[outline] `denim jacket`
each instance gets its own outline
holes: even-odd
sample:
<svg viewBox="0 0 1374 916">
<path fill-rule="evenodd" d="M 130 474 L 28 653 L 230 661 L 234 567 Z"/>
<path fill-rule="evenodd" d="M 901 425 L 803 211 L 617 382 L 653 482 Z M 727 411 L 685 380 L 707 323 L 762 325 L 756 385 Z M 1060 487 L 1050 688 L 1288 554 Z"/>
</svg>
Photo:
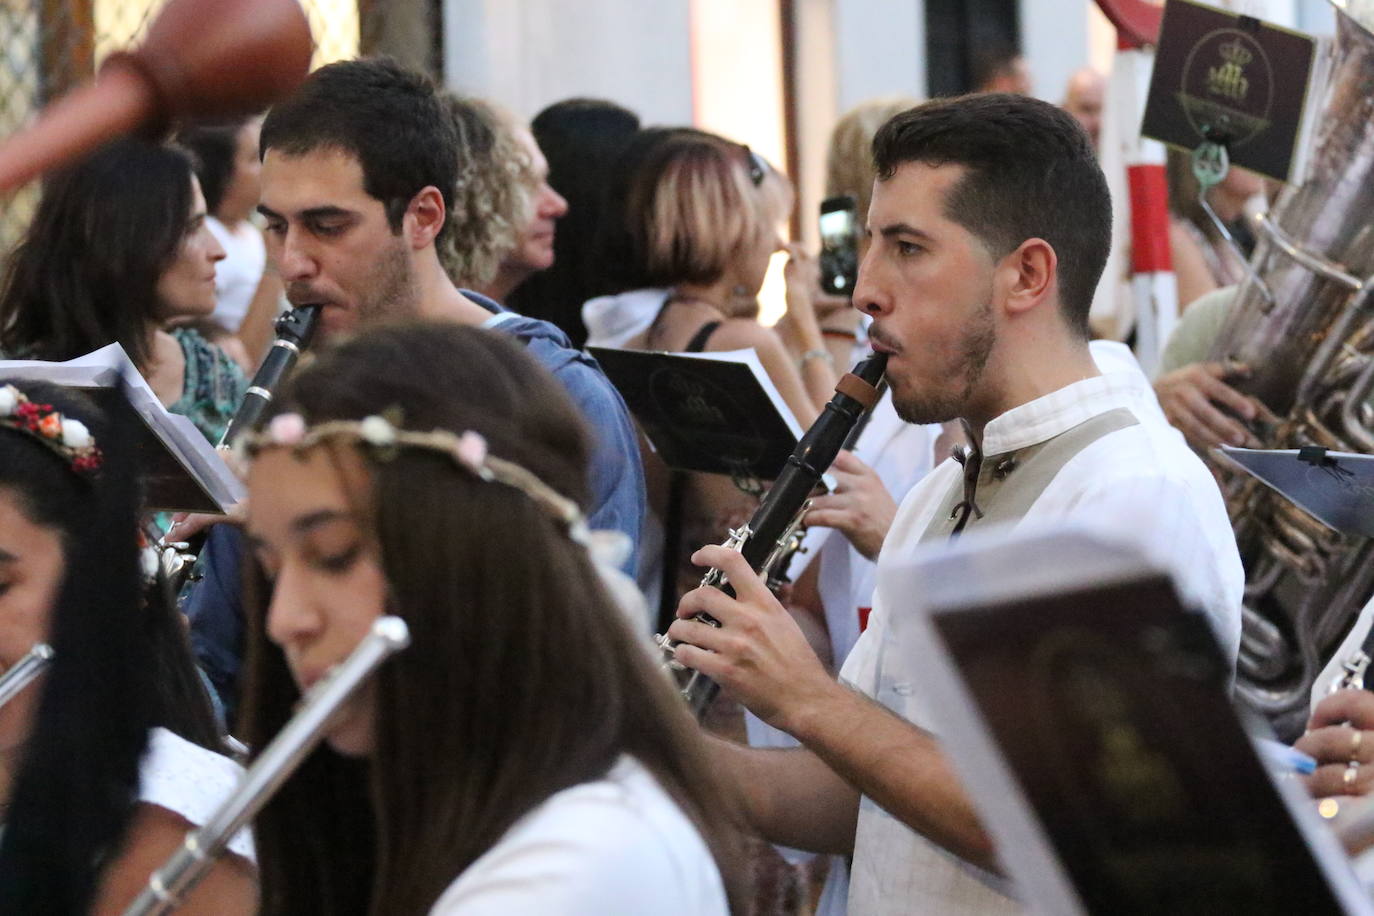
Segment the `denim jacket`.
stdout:
<svg viewBox="0 0 1374 916">
<path fill-rule="evenodd" d="M 521 316 L 470 290 L 462 293 L 494 314 L 484 326 L 524 341 L 528 351 L 564 385 L 590 425 L 597 439 L 590 466 L 592 505 L 587 523 L 594 529 L 615 529 L 628 535 L 633 548 L 622 569 L 633 576 L 637 566 L 640 534 L 646 507 L 645 483 L 635 430 L 623 400 L 589 354 L 573 349 L 563 332 L 550 323 Z M 212 528 L 200 555 L 203 578 L 190 593 L 183 607 L 191 623 L 191 643 L 197 659 L 216 689 L 232 722 L 237 696 L 238 676 L 244 645 L 241 579 L 242 534 L 232 526 L 218 525 Z"/>
</svg>

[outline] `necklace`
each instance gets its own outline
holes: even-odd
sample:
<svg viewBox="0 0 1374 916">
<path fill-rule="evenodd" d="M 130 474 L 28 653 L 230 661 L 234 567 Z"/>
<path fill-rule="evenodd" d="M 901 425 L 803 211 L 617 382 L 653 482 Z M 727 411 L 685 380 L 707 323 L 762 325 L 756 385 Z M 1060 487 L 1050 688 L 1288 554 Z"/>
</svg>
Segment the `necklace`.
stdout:
<svg viewBox="0 0 1374 916">
<path fill-rule="evenodd" d="M 669 294 L 665 301 L 665 305 L 677 303 L 703 305 L 719 313 L 722 317 L 726 317 L 726 310 L 723 305 L 713 300 L 704 297 L 683 293 L 673 290 Z"/>
</svg>

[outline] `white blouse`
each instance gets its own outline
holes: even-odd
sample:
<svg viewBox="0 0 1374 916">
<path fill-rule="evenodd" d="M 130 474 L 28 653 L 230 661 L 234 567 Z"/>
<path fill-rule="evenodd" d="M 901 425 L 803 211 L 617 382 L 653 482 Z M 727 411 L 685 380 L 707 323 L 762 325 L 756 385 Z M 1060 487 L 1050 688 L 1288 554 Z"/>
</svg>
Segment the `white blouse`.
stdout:
<svg viewBox="0 0 1374 916">
<path fill-rule="evenodd" d="M 720 873 L 700 833 L 652 775 L 632 758 L 622 757 L 604 779 L 571 787 L 556 794 L 514 824 L 498 842 L 452 882 L 430 911 L 432 916 L 507 916 L 511 914 L 558 914 L 562 916 L 726 916 L 729 910 Z"/>
<path fill-rule="evenodd" d="M 202 826 L 238 785 L 243 775 L 243 768 L 229 758 L 188 741 L 160 726 L 150 731 L 148 748 L 141 763 L 139 801 L 161 807 L 176 814 L 197 827 Z M 252 862 L 256 861 L 251 833 L 246 827 L 233 837 L 228 845 L 230 851 Z"/>
</svg>

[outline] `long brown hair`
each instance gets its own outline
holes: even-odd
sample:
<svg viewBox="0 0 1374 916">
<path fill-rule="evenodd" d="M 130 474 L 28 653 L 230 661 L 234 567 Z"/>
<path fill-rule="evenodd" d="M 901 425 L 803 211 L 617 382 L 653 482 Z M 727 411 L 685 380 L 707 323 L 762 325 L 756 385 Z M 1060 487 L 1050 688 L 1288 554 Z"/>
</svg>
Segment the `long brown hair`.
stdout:
<svg viewBox="0 0 1374 916">
<path fill-rule="evenodd" d="M 157 282 L 175 259 L 186 232 L 192 201 L 193 160 L 182 150 L 137 139 L 122 139 L 111 143 L 46 180 L 38 207 L 23 240 L 11 255 L 0 288 L 0 346 L 12 357 L 49 360 L 68 360 L 117 341 L 137 367 L 146 368 L 151 360 L 148 344 L 148 327 L 159 322 Z"/>
<path fill-rule="evenodd" d="M 648 648 L 613 605 L 582 547 L 570 540 L 564 527 L 517 490 L 457 472 L 443 455 L 404 449 L 389 460 L 370 463 L 371 491 L 358 500 L 372 521 L 390 591 L 390 611 L 407 619 L 413 644 L 379 672 L 375 751 L 366 765 L 321 747 L 268 807 L 257 824 L 264 913 L 424 913 L 458 874 L 494 844 L 517 819 L 562 789 L 600 778 L 625 753 L 651 771 L 701 831 L 725 874 L 732 831 L 685 709 L 655 667 Z M 379 329 L 334 349 L 297 375 L 277 403 L 313 422 L 359 418 L 400 407 L 406 429 L 477 430 L 487 439 L 492 454 L 520 463 L 561 493 L 586 504 L 588 437 L 570 399 L 550 376 L 516 345 L 492 332 L 450 325 L 420 324 Z M 297 696 L 279 650 L 265 640 L 261 606 L 251 615 L 248 740 L 258 748 L 283 724 Z"/>
</svg>

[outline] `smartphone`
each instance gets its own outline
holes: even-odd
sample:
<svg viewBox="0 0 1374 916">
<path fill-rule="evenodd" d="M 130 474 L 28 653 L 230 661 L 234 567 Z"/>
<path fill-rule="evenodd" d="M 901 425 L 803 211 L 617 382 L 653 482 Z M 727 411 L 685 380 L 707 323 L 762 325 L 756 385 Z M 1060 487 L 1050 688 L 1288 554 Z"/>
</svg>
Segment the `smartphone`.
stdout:
<svg viewBox="0 0 1374 916">
<path fill-rule="evenodd" d="M 855 199 L 849 195 L 826 198 L 821 204 L 819 222 L 821 249 L 819 262 L 822 288 L 826 293 L 847 297 L 851 295 L 857 279 L 858 260 L 857 255 L 857 216 Z"/>
</svg>

